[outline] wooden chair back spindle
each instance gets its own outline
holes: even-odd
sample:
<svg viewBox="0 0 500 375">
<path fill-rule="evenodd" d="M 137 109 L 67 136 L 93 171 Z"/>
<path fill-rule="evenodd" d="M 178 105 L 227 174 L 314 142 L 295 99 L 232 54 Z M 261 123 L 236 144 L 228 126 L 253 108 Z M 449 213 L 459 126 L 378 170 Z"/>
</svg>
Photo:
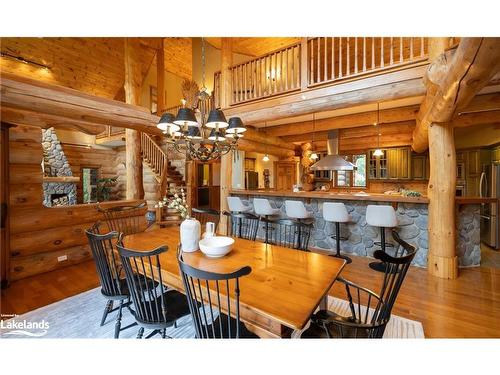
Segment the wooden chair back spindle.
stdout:
<svg viewBox="0 0 500 375">
<path fill-rule="evenodd" d="M 230 218 L 230 222 L 228 226 L 228 235 L 253 241 L 255 241 L 257 234 L 259 223 L 259 218 L 253 214 L 245 213 L 241 213 L 225 212 L 223 214 Z"/>
<path fill-rule="evenodd" d="M 143 326 L 156 329 L 163 328 L 163 323 L 168 320 L 168 307 L 164 296 L 166 289 L 162 281 L 161 269 L 159 256 L 168 250 L 167 246 L 162 246 L 147 252 L 133 250 L 124 248 L 122 242 L 123 236 L 121 233 L 117 248 L 121 258 L 130 295 L 135 307 L 135 319 Z"/>
<path fill-rule="evenodd" d="M 104 209 L 97 205 L 97 210 L 102 213 L 110 231 L 114 231 L 122 233 L 126 235 L 143 232 L 147 229 L 148 225 L 145 214 L 146 208 L 146 203 L 144 202 L 135 206 L 118 206 Z"/>
<path fill-rule="evenodd" d="M 192 208 L 192 217 L 196 219 L 200 222 L 201 226 L 201 230 L 204 231 L 205 225 L 208 222 L 213 222 L 215 225 L 215 232 L 217 232 L 217 229 L 219 224 L 220 218 L 220 214 L 217 210 L 207 209 Z"/>
<path fill-rule="evenodd" d="M 119 232 L 112 232 L 105 234 L 99 234 L 99 223 L 96 223 L 93 227 L 85 231 L 87 236 L 96 267 L 101 286 L 101 291 L 104 296 L 109 297 L 116 297 L 120 296 L 126 298 L 120 286 L 120 263 L 118 255 L 115 253 L 113 243 L 119 236 Z"/>
<path fill-rule="evenodd" d="M 185 291 L 187 298 L 197 338 L 234 338 L 249 337 L 241 331 L 246 330 L 240 320 L 240 295 L 239 278 L 251 274 L 251 268 L 247 266 L 229 274 L 223 274 L 205 271 L 193 267 L 187 264 L 183 261 L 182 252 L 179 246 L 178 253 L 178 260 Z M 221 313 L 225 311 L 228 313 Z"/>
</svg>

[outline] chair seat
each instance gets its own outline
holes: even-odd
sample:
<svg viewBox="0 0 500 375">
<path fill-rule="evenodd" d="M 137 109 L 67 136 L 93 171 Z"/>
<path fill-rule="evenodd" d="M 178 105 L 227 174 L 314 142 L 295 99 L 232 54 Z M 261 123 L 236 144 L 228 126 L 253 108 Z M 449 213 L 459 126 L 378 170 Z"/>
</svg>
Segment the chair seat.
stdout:
<svg viewBox="0 0 500 375">
<path fill-rule="evenodd" d="M 119 281 L 120 285 L 121 295 L 109 295 L 105 293 L 104 293 L 101 288 L 101 292 L 105 298 L 113 300 L 120 300 L 128 298 L 130 296 L 130 292 L 125 278 L 123 278 Z M 142 287 L 144 287 L 146 282 L 150 285 L 153 284 L 155 289 L 159 284 L 157 282 L 153 280 L 148 277 L 145 278 L 144 276 L 135 274 L 136 281 L 140 283 Z"/>
<path fill-rule="evenodd" d="M 229 332 L 228 318 L 226 314 L 220 313 L 219 312 L 219 316 L 214 320 L 214 329 L 212 332 L 211 324 L 207 326 L 209 338 L 236 338 L 236 326 L 237 322 L 235 318 L 230 317 L 231 336 Z M 247 329 L 244 323 L 240 322 L 239 331 L 239 338 L 259 338 L 259 337 Z M 220 325 L 222 325 L 222 337 L 220 334 Z M 205 329 L 205 327 L 202 328 Z"/>
<path fill-rule="evenodd" d="M 166 313 L 162 314 L 162 303 L 161 296 L 151 301 L 145 302 L 146 309 L 152 312 L 152 319 L 154 325 L 163 324 L 169 326 L 182 317 L 190 314 L 188 303 L 185 295 L 175 290 L 170 290 L 164 293 L 164 301 L 166 308 Z M 140 324 L 146 325 L 150 322 L 143 322 L 136 318 Z"/>
<path fill-rule="evenodd" d="M 311 317 L 311 322 L 310 327 L 301 334 L 301 338 L 369 338 L 369 331 L 370 330 L 343 326 L 339 324 L 335 324 L 335 322 L 346 322 L 355 323 L 352 318 L 339 315 L 334 312 L 326 310 L 320 310 Z"/>
</svg>

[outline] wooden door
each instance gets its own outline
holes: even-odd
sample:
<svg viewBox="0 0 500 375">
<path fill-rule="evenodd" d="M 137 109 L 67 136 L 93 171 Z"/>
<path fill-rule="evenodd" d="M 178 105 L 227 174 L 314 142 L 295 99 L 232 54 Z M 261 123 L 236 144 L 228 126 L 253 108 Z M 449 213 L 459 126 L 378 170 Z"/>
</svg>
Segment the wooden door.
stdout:
<svg viewBox="0 0 500 375">
<path fill-rule="evenodd" d="M 401 179 L 408 179 L 410 178 L 411 170 L 411 158 L 410 156 L 411 152 L 410 148 L 402 148 L 398 149 L 398 178 Z"/>
<path fill-rule="evenodd" d="M 426 157 L 421 155 L 417 155 L 419 156 L 413 156 L 412 159 L 412 178 L 416 180 L 421 180 L 425 179 L 426 175 L 425 167 L 426 165 Z"/>
<path fill-rule="evenodd" d="M 276 180 L 275 184 L 277 190 L 292 190 L 293 186 L 296 181 L 296 163 L 289 161 L 276 161 L 275 164 L 275 176 Z"/>
<path fill-rule="evenodd" d="M 388 149 L 386 150 L 387 156 L 387 178 L 392 179 L 397 179 L 400 177 L 398 176 L 399 170 L 399 149 Z"/>
</svg>

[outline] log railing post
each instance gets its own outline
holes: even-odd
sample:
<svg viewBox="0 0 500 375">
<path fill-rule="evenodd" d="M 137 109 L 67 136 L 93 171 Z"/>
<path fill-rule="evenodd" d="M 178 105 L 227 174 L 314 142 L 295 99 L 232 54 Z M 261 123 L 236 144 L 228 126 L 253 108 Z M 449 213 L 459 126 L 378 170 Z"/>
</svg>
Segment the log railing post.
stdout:
<svg viewBox="0 0 500 375">
<path fill-rule="evenodd" d="M 308 86 L 308 78 L 309 74 L 308 61 L 308 41 L 307 37 L 303 37 L 305 38 L 301 38 L 300 51 L 300 87 L 302 91 L 306 90 Z M 312 78 L 311 81 L 312 83 Z"/>
</svg>

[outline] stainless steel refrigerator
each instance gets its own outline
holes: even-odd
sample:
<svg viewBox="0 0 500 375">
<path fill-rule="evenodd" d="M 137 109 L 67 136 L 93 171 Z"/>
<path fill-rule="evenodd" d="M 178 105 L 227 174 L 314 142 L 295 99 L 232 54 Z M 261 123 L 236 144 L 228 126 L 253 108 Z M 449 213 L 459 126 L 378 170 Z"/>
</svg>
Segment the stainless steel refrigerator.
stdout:
<svg viewBox="0 0 500 375">
<path fill-rule="evenodd" d="M 481 238 L 482 242 L 495 249 L 500 250 L 500 230 L 498 197 L 500 199 L 500 164 L 491 164 L 489 165 L 484 165 L 483 168 L 480 180 L 480 197 L 488 197 L 497 198 L 497 202 L 493 203 L 485 203 L 481 204 Z"/>
</svg>

